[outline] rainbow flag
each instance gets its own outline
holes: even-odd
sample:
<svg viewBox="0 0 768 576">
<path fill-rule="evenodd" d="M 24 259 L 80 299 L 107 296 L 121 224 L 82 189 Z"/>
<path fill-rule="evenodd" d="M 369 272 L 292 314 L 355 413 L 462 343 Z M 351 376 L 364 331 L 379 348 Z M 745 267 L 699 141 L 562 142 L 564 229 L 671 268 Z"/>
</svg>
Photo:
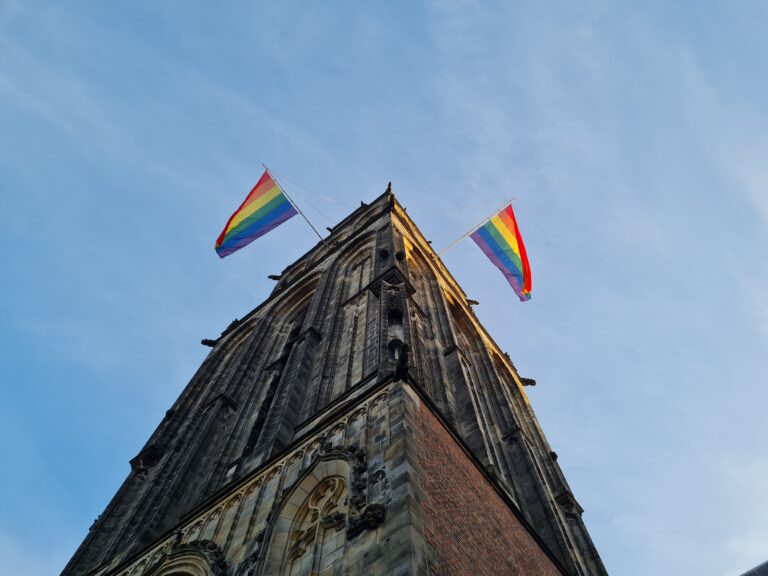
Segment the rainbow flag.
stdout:
<svg viewBox="0 0 768 576">
<path fill-rule="evenodd" d="M 216 241 L 215 248 L 218 255 L 223 258 L 242 248 L 261 236 L 267 233 L 295 215 L 297 211 L 266 170 L 261 178 L 238 209 L 230 217 L 226 225 Z"/>
<path fill-rule="evenodd" d="M 487 223 L 472 233 L 471 237 L 488 257 L 501 271 L 522 302 L 531 299 L 531 276 L 529 264 L 525 248 L 512 208 L 511 204 L 490 219 Z"/>
</svg>

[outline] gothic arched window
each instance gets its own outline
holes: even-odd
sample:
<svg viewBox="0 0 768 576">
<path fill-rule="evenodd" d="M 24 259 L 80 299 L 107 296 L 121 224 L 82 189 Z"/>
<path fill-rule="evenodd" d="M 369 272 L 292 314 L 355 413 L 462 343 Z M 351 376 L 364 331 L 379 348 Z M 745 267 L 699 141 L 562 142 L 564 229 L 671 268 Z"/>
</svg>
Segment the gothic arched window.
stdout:
<svg viewBox="0 0 768 576">
<path fill-rule="evenodd" d="M 224 554 L 220 547 L 208 540 L 197 540 L 180 544 L 174 544 L 158 554 L 159 558 L 153 562 L 151 559 L 149 569 L 139 567 L 138 572 L 135 568 L 130 574 L 142 574 L 146 576 L 213 576 L 226 574 L 228 567 Z"/>
<path fill-rule="evenodd" d="M 288 537 L 286 554 L 281 572 L 281 576 L 304 576 L 322 573 L 340 559 L 343 553 L 345 541 L 347 488 L 345 480 L 339 477 L 329 477 L 320 482 L 315 489 L 306 499 L 297 514 Z"/>
<path fill-rule="evenodd" d="M 304 471 L 291 488 L 273 518 L 263 573 L 276 576 L 308 576 L 312 574 L 320 574 L 339 566 L 345 549 L 348 514 L 350 464 L 344 459 L 328 459 L 321 457 L 315 465 Z"/>
</svg>

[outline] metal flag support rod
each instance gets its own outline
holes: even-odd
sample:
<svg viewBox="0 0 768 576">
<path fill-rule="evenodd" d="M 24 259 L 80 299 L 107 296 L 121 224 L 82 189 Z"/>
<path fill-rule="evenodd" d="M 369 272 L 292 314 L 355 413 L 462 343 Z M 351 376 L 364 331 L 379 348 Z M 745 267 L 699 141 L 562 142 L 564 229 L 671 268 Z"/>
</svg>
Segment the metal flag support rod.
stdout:
<svg viewBox="0 0 768 576">
<path fill-rule="evenodd" d="M 505 206 L 515 200 L 515 197 L 511 197 L 510 199 L 504 201 L 504 202 L 501 206 L 497 208 L 472 228 L 455 240 L 440 252 L 437 254 L 439 258 L 440 257 L 456 245 L 462 240 L 468 236 L 476 230 L 491 218 Z"/>
<path fill-rule="evenodd" d="M 321 241 L 324 239 L 317 230 L 309 220 L 301 209 L 296 203 L 290 196 L 287 192 L 272 175 L 267 165 L 262 162 L 262 165 L 270 176 L 275 182 L 291 204 L 298 212 L 304 219 Z"/>
</svg>

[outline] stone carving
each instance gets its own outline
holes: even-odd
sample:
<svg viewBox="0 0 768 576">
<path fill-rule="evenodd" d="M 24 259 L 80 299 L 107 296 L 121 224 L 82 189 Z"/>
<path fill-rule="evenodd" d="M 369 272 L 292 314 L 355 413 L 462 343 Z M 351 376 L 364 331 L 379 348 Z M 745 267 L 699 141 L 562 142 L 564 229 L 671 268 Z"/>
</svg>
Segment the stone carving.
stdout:
<svg viewBox="0 0 768 576">
<path fill-rule="evenodd" d="M 196 540 L 185 543 L 180 542 L 180 531 L 177 532 L 169 543 L 171 545 L 154 554 L 147 566 L 147 569 L 142 572 L 143 576 L 151 576 L 158 573 L 162 569 L 162 565 L 170 558 L 187 554 L 197 554 L 203 556 L 206 560 L 212 576 L 226 576 L 228 568 L 228 563 L 223 552 L 219 546 L 208 540 Z"/>
<path fill-rule="evenodd" d="M 166 553 L 165 548 L 161 548 L 153 553 L 150 557 L 148 562 L 148 566 L 153 566 L 159 562 L 164 557 Z"/>
<path fill-rule="evenodd" d="M 381 503 L 385 502 L 388 496 L 388 481 L 384 469 L 380 469 L 370 476 L 369 480 L 368 497 L 371 502 L 377 502 Z"/>
<path fill-rule="evenodd" d="M 368 489 L 366 455 L 364 451 L 355 445 L 346 448 L 336 445 L 330 445 L 326 439 L 321 439 L 319 452 L 319 456 L 328 457 L 336 456 L 343 457 L 351 463 L 351 474 L 348 500 L 350 513 L 349 524 L 355 527 L 352 533 L 357 534 L 368 527 L 376 524 L 374 509 L 369 510 L 366 506 Z M 386 396 L 382 395 L 377 400 L 377 404 Z M 336 520 L 340 525 L 341 517 Z M 359 411 L 361 416 L 363 411 Z"/>
<path fill-rule="evenodd" d="M 227 511 L 240 502 L 242 498 L 242 493 L 237 493 L 239 494 L 236 494 L 227 501 L 224 506 L 224 510 Z"/>
<path fill-rule="evenodd" d="M 573 494 L 568 489 L 563 489 L 555 498 L 558 503 L 567 516 L 574 517 L 576 518 L 582 516 L 583 510 L 576 500 Z"/>
<path fill-rule="evenodd" d="M 244 492 L 244 497 L 247 497 L 246 498 L 251 495 L 254 491 L 260 488 L 262 482 L 260 478 L 254 482 L 248 485 Z"/>
<path fill-rule="evenodd" d="M 235 576 L 255 576 L 258 565 L 258 562 L 260 550 L 258 549 L 253 552 L 244 560 L 239 564 L 235 572 Z"/>
<path fill-rule="evenodd" d="M 314 558 L 315 563 L 330 551 L 325 549 L 328 542 L 328 530 L 333 530 L 332 534 L 340 531 L 346 526 L 345 497 L 347 491 L 346 484 L 341 477 L 329 477 L 319 483 L 301 506 L 295 518 L 293 527 L 288 537 L 288 546 L 284 563 L 287 573 L 293 574 L 294 567 Z M 343 546 L 343 535 L 333 537 L 338 546 Z M 325 544 L 321 547 L 316 546 L 318 541 Z"/>
<path fill-rule="evenodd" d="M 368 529 L 376 529 L 384 520 L 384 505 L 379 503 L 369 504 L 368 494 L 369 484 L 367 476 L 367 461 L 365 452 L 356 446 L 345 447 L 337 445 L 330 445 L 325 437 L 321 437 L 319 448 L 316 457 L 341 457 L 351 462 L 351 474 L 348 499 L 349 509 L 349 525 L 348 530 L 350 538 Z M 384 490 L 385 474 L 383 470 L 379 470 L 374 476 L 373 483 L 377 485 L 376 495 L 379 499 Z M 377 398 L 379 402 L 387 396 L 382 395 Z M 342 522 L 339 517 L 336 522 Z"/>
<path fill-rule="evenodd" d="M 370 409 L 372 409 L 377 406 L 383 401 L 387 399 L 388 395 L 386 392 L 375 397 L 370 403 Z"/>
<path fill-rule="evenodd" d="M 341 512 L 337 512 L 320 519 L 321 525 L 325 528 L 335 528 L 336 530 L 340 530 L 346 526 L 346 521 L 347 515 Z"/>
<path fill-rule="evenodd" d="M 189 530 L 185 532 L 185 536 L 189 539 L 197 539 L 193 537 L 197 537 L 202 528 L 203 524 L 203 520 L 199 520 L 193 524 L 193 525 Z"/>
<path fill-rule="evenodd" d="M 278 466 L 274 468 L 266 475 L 265 482 L 267 482 L 271 480 L 276 476 L 282 472 L 282 466 Z"/>
<path fill-rule="evenodd" d="M 211 571 L 214 576 L 222 576 L 226 575 L 228 565 L 223 552 L 215 543 L 207 540 L 197 540 L 184 545 L 180 545 L 177 549 L 177 553 L 181 553 L 187 551 L 196 551 L 201 553 L 206 556 L 210 564 Z"/>
<path fill-rule="evenodd" d="M 353 480 L 351 483 L 350 507 L 354 510 L 359 510 L 365 506 L 367 499 L 366 494 L 367 482 L 364 480 Z M 356 475 L 359 477 L 362 475 Z"/>
<path fill-rule="evenodd" d="M 357 516 L 350 519 L 347 533 L 349 538 L 353 538 L 366 530 L 374 530 L 384 522 L 385 518 L 385 507 L 381 504 L 375 503 L 366 506 L 362 513 Z"/>
<path fill-rule="evenodd" d="M 133 471 L 140 472 L 146 472 L 148 468 L 152 467 L 158 463 L 162 457 L 162 450 L 154 444 L 151 444 L 146 447 L 134 458 L 129 462 Z"/>
<path fill-rule="evenodd" d="M 143 559 L 137 564 L 131 572 L 131 576 L 138 576 L 142 574 L 147 566 L 148 566 L 148 559 Z"/>
<path fill-rule="evenodd" d="M 372 475 L 371 480 L 371 484 L 375 484 L 380 482 L 386 478 L 386 474 L 384 470 L 383 469 L 379 469 Z"/>
</svg>

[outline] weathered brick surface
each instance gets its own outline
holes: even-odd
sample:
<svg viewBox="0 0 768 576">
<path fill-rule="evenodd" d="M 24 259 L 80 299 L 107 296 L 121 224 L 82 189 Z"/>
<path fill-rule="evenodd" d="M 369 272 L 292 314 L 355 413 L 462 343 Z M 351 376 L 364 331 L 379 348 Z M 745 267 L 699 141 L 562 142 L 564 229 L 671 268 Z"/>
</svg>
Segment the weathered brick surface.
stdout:
<svg viewBox="0 0 768 576">
<path fill-rule="evenodd" d="M 419 465 L 423 472 L 422 487 L 427 499 L 423 503 L 424 513 L 429 525 L 425 530 L 427 540 L 433 551 L 429 573 L 435 576 L 471 576 L 560 575 L 558 569 L 450 434 L 425 404 L 419 403 L 414 421 Z"/>
</svg>

